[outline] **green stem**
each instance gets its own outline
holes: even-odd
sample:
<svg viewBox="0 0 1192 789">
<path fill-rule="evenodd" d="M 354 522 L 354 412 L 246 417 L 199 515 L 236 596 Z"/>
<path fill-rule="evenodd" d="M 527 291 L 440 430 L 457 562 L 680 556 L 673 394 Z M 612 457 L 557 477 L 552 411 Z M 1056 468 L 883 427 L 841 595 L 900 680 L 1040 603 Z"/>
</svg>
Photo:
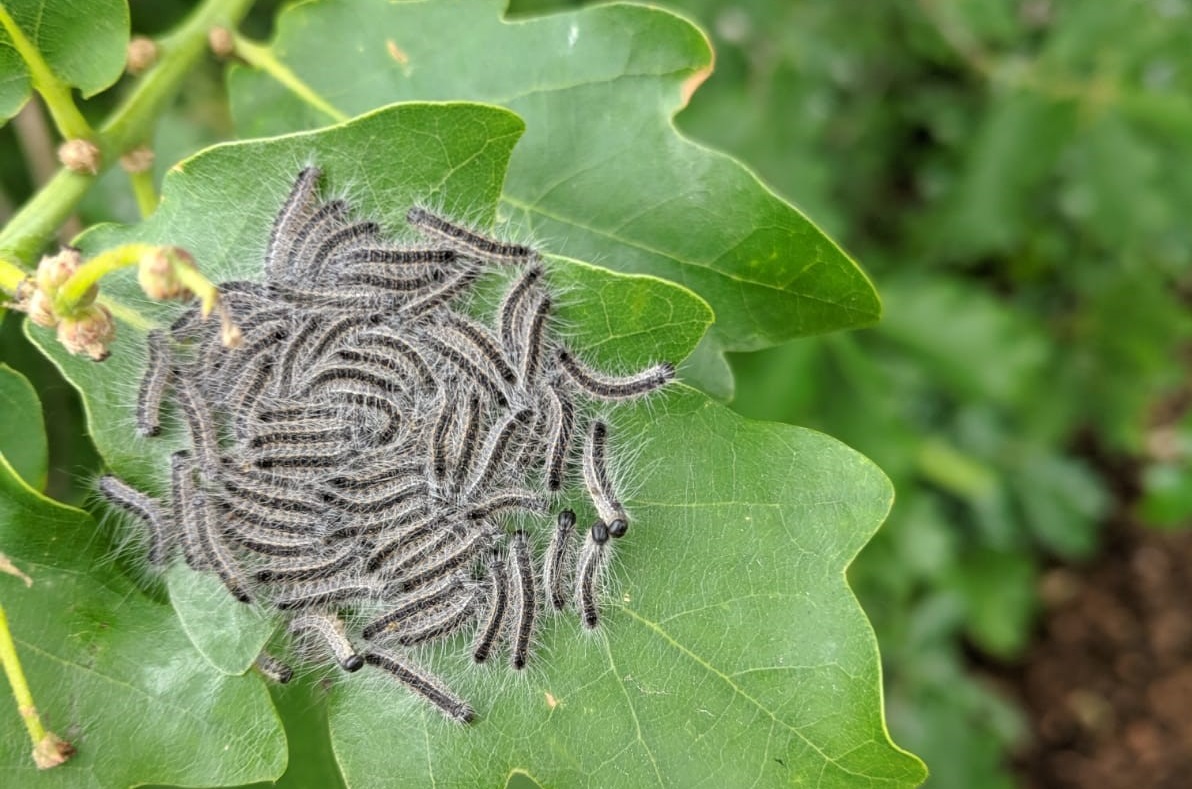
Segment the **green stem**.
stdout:
<svg viewBox="0 0 1192 789">
<path fill-rule="evenodd" d="M 96 178 L 90 175 L 78 173 L 62 168 L 14 215 L 0 233 L 0 255 L 18 259 L 26 265 L 31 265 L 34 258 L 54 236 L 58 229 L 67 220 Z"/>
<path fill-rule="evenodd" d="M 156 66 L 142 78 L 133 92 L 101 128 L 96 142 L 104 153 L 102 168 L 108 166 L 133 147 L 148 138 L 154 122 L 164 104 L 174 93 L 205 51 L 208 30 L 215 26 L 235 27 L 247 12 L 253 0 L 205 0 L 180 27 L 161 42 L 162 54 Z M 11 220 L 0 233 L 0 255 L 16 258 L 29 265 L 75 208 L 95 178 L 61 169 Z"/>
<path fill-rule="evenodd" d="M 163 256 L 170 264 L 169 275 L 163 273 L 159 276 L 172 276 L 201 300 L 202 315 L 207 316 L 217 306 L 219 299 L 219 289 L 197 270 L 187 256 L 175 247 L 162 247 L 145 243 L 132 243 L 109 249 L 82 264 L 53 294 L 54 312 L 60 316 L 72 316 L 95 285 L 105 276 L 120 269 L 143 264 L 149 256 Z"/>
<path fill-rule="evenodd" d="M 142 258 L 156 249 L 153 244 L 135 243 L 120 246 L 106 251 L 82 264 L 58 289 L 54 296 L 54 310 L 59 316 L 71 316 L 79 303 L 102 277 L 116 270 L 139 264 Z"/>
<path fill-rule="evenodd" d="M 348 120 L 349 116 L 332 105 L 303 81 L 283 63 L 275 58 L 271 49 L 237 35 L 234 37 L 235 53 L 250 65 L 263 71 L 292 92 L 303 101 L 326 115 L 336 123 Z"/>
<path fill-rule="evenodd" d="M 205 317 L 211 313 L 218 303 L 219 299 L 219 293 L 218 288 L 195 268 L 187 265 L 180 265 L 176 263 L 174 267 L 174 273 L 183 285 L 200 299 L 201 307 L 201 314 Z"/>
<path fill-rule="evenodd" d="M 159 199 L 154 182 L 152 168 L 141 172 L 129 173 L 130 181 L 141 217 L 146 219 L 153 214 L 156 209 Z"/>
<path fill-rule="evenodd" d="M 0 605 L 0 663 L 2 663 L 18 707 L 22 719 L 35 747 L 46 737 L 46 731 L 40 719 L 29 687 L 18 657 L 8 624 L 7 616 L 2 605 Z"/>
<path fill-rule="evenodd" d="M 0 290 L 10 294 L 14 294 L 21 282 L 30 275 L 16 263 L 0 257 Z"/>
<path fill-rule="evenodd" d="M 0 2 L 0 23 L 8 34 L 14 47 L 29 68 L 33 86 L 43 98 L 60 133 L 67 139 L 92 139 L 95 134 L 74 103 L 69 87 L 59 80 L 34 44 L 24 34 L 4 5 Z"/>
</svg>

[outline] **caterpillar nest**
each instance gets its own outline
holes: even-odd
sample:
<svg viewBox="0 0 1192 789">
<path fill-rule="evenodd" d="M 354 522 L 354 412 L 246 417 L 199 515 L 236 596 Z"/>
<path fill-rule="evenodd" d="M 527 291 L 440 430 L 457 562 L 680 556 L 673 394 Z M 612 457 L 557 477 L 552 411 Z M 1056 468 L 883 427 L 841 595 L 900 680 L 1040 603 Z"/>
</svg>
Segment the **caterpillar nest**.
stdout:
<svg viewBox="0 0 1192 789">
<path fill-rule="evenodd" d="M 630 376 L 612 376 L 591 368 L 551 331 L 555 297 L 535 249 L 488 237 L 416 206 L 406 220 L 426 242 L 415 246 L 389 243 L 374 222 L 354 219 L 345 201 L 319 199 L 319 169 L 302 169 L 272 226 L 261 282 L 235 281 L 220 285 L 222 302 L 244 334 L 240 348 L 224 348 L 215 323 L 201 320 L 197 306 L 148 338 L 148 363 L 137 397 L 137 426 L 142 435 L 158 435 L 163 404 L 171 401 L 189 432 L 191 447 L 172 455 L 170 500 L 157 501 L 110 475 L 98 481 L 101 495 L 147 524 L 150 562 L 162 567 L 179 555 L 195 570 L 214 572 L 235 598 L 279 611 L 306 654 L 322 656 L 349 673 L 369 666 L 387 673 L 456 722 L 473 721 L 473 707 L 417 663 L 417 648 L 469 633 L 471 657 L 478 664 L 505 653 L 514 671 L 530 663 L 535 627 L 544 609 L 575 609 L 584 628 L 599 627 L 599 582 L 610 556 L 610 541 L 624 537 L 630 524 L 608 471 L 609 426 L 590 414 L 592 402 L 641 398 L 673 379 L 674 367 L 665 362 Z M 490 321 L 479 320 L 461 305 L 488 273 L 510 267 L 515 273 Z M 570 480 L 581 481 L 599 519 L 579 535 L 573 511 L 555 509 Z M 289 680 L 291 668 L 264 653 L 256 667 L 277 682 Z M 513 530 L 511 521 L 543 527 Z"/>
</svg>

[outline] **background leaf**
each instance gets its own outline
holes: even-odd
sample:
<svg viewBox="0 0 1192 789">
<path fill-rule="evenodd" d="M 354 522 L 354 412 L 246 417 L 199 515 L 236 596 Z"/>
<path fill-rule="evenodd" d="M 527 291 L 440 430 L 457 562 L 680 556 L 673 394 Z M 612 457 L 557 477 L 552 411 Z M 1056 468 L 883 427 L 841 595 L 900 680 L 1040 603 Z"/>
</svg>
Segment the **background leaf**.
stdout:
<svg viewBox="0 0 1192 789">
<path fill-rule="evenodd" d="M 112 85 L 124 71 L 129 33 L 129 14 L 126 0 L 72 0 L 66 3 L 55 0 L 5 0 L 5 6 L 25 35 L 36 46 L 56 76 L 68 85 L 78 88 L 86 98 Z M 30 85 L 27 68 L 14 49 L 6 31 L 0 28 L 0 120 L 15 115 L 29 98 Z"/>
<path fill-rule="evenodd" d="M 41 406 L 34 389 L 23 375 L 4 364 L 0 364 L 0 413 L 7 415 L 0 423 L 0 454 L 6 458 L 16 474 L 35 490 L 42 490 L 46 482 L 48 463 L 48 450 Z"/>
<path fill-rule="evenodd" d="M 674 776 L 731 779 L 747 772 L 782 785 L 800 777 L 830 785 L 913 785 L 923 778 L 922 764 L 890 743 L 882 719 L 875 640 L 843 579 L 843 569 L 880 523 L 890 505 L 890 485 L 871 463 L 832 439 L 810 431 L 747 422 L 690 390 L 677 390 L 612 414 L 613 434 L 635 493 L 625 497 L 639 524 L 622 544 L 606 609 L 608 627 L 585 639 L 571 616 L 545 626 L 534 669 L 520 678 L 501 665 L 459 676 L 461 656 L 442 649 L 420 657 L 475 703 L 483 719 L 473 727 L 457 728 L 393 682 L 370 671 L 336 680 L 330 698 L 331 741 L 349 787 L 390 785 L 397 774 L 425 783 L 431 755 L 436 783 L 498 785 L 516 767 L 548 785 L 632 786 L 664 783 Z M 256 276 L 270 221 L 300 163 L 316 162 L 325 169 L 326 191 L 345 193 L 367 213 L 384 216 L 395 229 L 410 202 L 432 195 L 465 206 L 470 215 L 489 216 L 496 204 L 505 160 L 522 127 L 517 118 L 498 108 L 464 104 L 393 106 L 319 133 L 220 146 L 181 164 L 167 179 L 162 209 L 138 228 L 100 228 L 81 241 L 88 251 L 134 240 L 184 243 L 215 280 Z M 652 277 L 619 275 L 579 262 L 551 256 L 549 278 L 565 296 L 560 316 L 572 343 L 603 366 L 639 366 L 662 357 L 681 361 L 697 344 L 713 318 L 708 306 L 684 288 Z M 143 328 L 168 320 L 171 309 L 142 302 L 128 274 L 104 285 L 104 293 L 128 327 L 103 366 L 68 357 L 40 329 L 29 332 L 85 394 L 97 443 L 111 464 L 137 484 L 163 490 L 169 449 L 178 446 L 178 431 L 154 442 L 128 440 Z M 400 749 L 377 748 L 377 731 L 404 744 Z"/>
<path fill-rule="evenodd" d="M 985 399 L 997 403 L 1018 403 L 1031 392 L 1043 373 L 1050 349 L 1044 333 L 1026 317 L 987 295 L 946 277 L 930 278 L 912 275 L 890 278 L 883 288 L 885 319 L 876 333 L 913 354 L 934 380 L 960 399 L 970 400 Z"/>
<path fill-rule="evenodd" d="M 686 21 L 658 8 L 614 4 L 509 24 L 500 19 L 505 0 L 473 0 L 393 4 L 366 0 L 330 0 L 296 5 L 281 14 L 272 54 L 328 103 L 348 115 L 398 99 L 474 99 L 508 106 L 526 119 L 527 133 L 513 155 L 503 194 L 503 207 L 551 250 L 625 271 L 652 273 L 695 290 L 711 304 L 718 318 L 712 334 L 716 350 L 760 348 L 798 336 L 876 322 L 881 307 L 867 278 L 845 254 L 798 211 L 774 195 L 737 162 L 680 137 L 670 120 L 711 69 L 711 53 L 703 33 Z M 282 133 L 327 122 L 326 116 L 262 72 L 236 68 L 229 83 L 235 119 L 242 134 Z M 707 388 L 726 393 L 722 361 Z M 337 57 L 310 57 L 312 52 L 337 52 Z"/>
<path fill-rule="evenodd" d="M 285 737 L 261 680 L 255 676 L 223 676 L 214 671 L 191 646 L 168 605 L 149 598 L 135 587 L 112 559 L 105 537 L 87 513 L 46 500 L 19 481 L 6 459 L 0 456 L 0 547 L 33 582 L 31 588 L 12 575 L 0 574 L 0 590 L 22 663 L 45 725 L 78 747 L 78 756 L 56 769 L 40 772 L 32 764 L 29 739 L 7 693 L 0 721 L 0 783 L 10 787 L 118 787 L 153 782 L 199 785 L 233 784 L 278 777 L 284 768 Z"/>
</svg>

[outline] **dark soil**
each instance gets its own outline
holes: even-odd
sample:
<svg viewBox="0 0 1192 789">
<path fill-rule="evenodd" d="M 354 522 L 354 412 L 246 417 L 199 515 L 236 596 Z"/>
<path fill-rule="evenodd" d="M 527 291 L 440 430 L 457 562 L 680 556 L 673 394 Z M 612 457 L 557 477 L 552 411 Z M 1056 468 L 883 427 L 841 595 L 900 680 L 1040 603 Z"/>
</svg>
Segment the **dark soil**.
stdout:
<svg viewBox="0 0 1192 789">
<path fill-rule="evenodd" d="M 1031 729 L 1029 741 L 1014 760 L 1022 786 L 1034 789 L 1075 787 L 1105 789 L 1181 789 L 1192 786 L 1192 532 L 1162 533 L 1120 518 L 1108 527 L 1100 557 L 1082 568 L 1058 567 L 1045 572 L 1040 588 L 1044 606 L 1038 637 L 1018 667 L 993 671 L 1025 709 Z"/>
</svg>

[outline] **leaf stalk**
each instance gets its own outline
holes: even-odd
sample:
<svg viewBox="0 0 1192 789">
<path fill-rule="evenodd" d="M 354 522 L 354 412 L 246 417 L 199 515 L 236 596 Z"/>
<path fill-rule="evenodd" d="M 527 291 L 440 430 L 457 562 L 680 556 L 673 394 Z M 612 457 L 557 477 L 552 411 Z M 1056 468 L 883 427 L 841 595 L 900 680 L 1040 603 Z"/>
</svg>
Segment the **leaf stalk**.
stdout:
<svg viewBox="0 0 1192 789">
<path fill-rule="evenodd" d="M 159 199 L 154 182 L 152 169 L 140 172 L 129 173 L 129 178 L 142 220 L 150 217 L 156 209 Z"/>
<path fill-rule="evenodd" d="M 336 108 L 303 81 L 283 63 L 275 58 L 271 49 L 251 41 L 239 35 L 234 35 L 234 53 L 249 65 L 266 73 L 303 101 L 329 117 L 333 122 L 340 123 L 349 119 L 348 115 Z"/>
<path fill-rule="evenodd" d="M 47 732 L 42 723 L 15 648 L 5 609 L 0 604 L 0 659 L 25 726 L 33 744 L 33 757 L 39 768 L 51 767 L 61 763 L 73 755 L 74 749 L 51 732 Z"/>
<path fill-rule="evenodd" d="M 102 277 L 116 270 L 138 264 L 144 256 L 155 251 L 156 247 L 150 244 L 138 243 L 125 245 L 108 250 L 82 264 L 58 289 L 54 295 L 54 312 L 62 317 L 72 315 Z"/>
</svg>

